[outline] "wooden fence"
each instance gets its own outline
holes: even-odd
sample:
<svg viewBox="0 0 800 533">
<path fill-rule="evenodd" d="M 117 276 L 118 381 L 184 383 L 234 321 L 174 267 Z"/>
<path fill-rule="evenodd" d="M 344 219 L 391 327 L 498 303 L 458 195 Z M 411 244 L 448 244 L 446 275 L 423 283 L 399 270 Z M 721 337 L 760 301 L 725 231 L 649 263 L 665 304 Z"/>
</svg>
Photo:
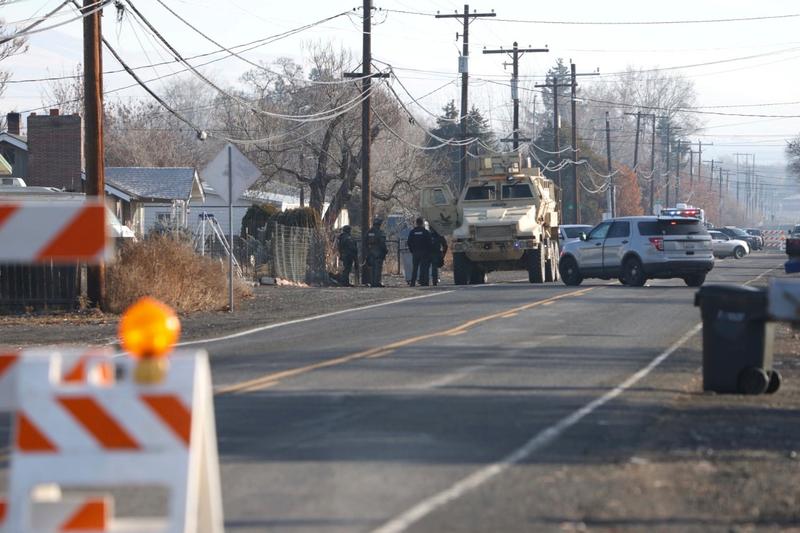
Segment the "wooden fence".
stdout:
<svg viewBox="0 0 800 533">
<path fill-rule="evenodd" d="M 54 265 L 37 266 L 19 265 L 0 265 L 0 311 L 9 312 L 62 309 L 67 310 L 74 309 L 78 306 L 81 293 L 81 268 L 77 265 L 72 266 Z"/>
</svg>

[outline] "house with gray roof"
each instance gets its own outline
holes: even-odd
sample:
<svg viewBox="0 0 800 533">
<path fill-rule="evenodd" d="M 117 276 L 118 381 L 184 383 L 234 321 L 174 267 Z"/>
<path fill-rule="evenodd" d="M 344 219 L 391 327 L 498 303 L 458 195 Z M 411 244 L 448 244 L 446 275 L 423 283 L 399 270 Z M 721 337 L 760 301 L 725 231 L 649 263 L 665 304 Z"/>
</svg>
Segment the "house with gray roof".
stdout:
<svg viewBox="0 0 800 533">
<path fill-rule="evenodd" d="M 157 226 L 172 228 L 188 228 L 190 205 L 202 204 L 205 198 L 203 188 L 196 170 L 191 167 L 106 167 L 105 172 L 105 187 L 107 195 L 113 202 L 113 208 L 118 218 L 139 235 L 145 235 Z"/>
<path fill-rule="evenodd" d="M 28 145 L 26 137 L 8 131 L 0 132 L 0 154 L 11 167 L 11 176 L 26 179 L 28 171 Z"/>
</svg>

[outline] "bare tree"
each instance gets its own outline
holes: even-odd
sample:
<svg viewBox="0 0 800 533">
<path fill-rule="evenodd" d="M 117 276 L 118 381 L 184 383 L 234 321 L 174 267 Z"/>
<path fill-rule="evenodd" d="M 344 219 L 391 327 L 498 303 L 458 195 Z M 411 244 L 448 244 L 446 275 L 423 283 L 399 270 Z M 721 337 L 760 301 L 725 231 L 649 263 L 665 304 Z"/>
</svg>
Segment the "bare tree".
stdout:
<svg viewBox="0 0 800 533">
<path fill-rule="evenodd" d="M 213 140 L 203 141 L 198 139 L 196 130 L 189 127 L 157 103 L 150 101 L 123 101 L 119 100 L 105 105 L 105 150 L 106 164 L 110 166 L 185 166 L 202 167 L 221 147 L 221 143 Z M 191 79 L 177 79 L 167 84 L 162 90 L 162 97 L 170 107 L 193 124 L 205 129 L 212 128 L 216 96 L 203 84 Z"/>
<path fill-rule="evenodd" d="M 327 226 L 333 223 L 357 186 L 361 169 L 360 100 L 360 83 L 342 83 L 343 75 L 356 65 L 349 51 L 334 48 L 329 44 L 317 44 L 309 47 L 310 72 L 306 76 L 303 68 L 287 58 L 250 71 L 243 78 L 246 90 L 243 94 L 257 111 L 242 114 L 241 103 L 232 102 L 224 112 L 228 135 L 239 134 L 254 141 L 240 143 L 259 164 L 266 180 L 276 180 L 308 186 L 310 193 L 310 207 L 322 216 L 325 204 L 329 204 L 323 220 Z M 398 106 L 376 85 L 371 95 L 373 112 L 376 116 L 371 125 L 370 143 L 374 143 L 383 135 L 386 128 L 397 124 L 400 118 Z M 287 120 L 278 115 L 304 117 L 297 120 Z M 332 183 L 337 189 L 330 190 Z"/>
<path fill-rule="evenodd" d="M 0 18 L 0 65 L 5 60 L 13 56 L 24 53 L 28 50 L 27 38 L 23 37 L 11 37 L 19 30 L 9 26 L 5 23 L 4 19 Z M 11 72 L 0 67 L 0 97 L 4 94 Z M 9 0 L 0 0 L 0 11 L 3 7 Z M 1 120 L 5 120 L 5 114 Z"/>
<path fill-rule="evenodd" d="M 59 79 L 49 81 L 44 87 L 41 94 L 42 106 L 45 108 L 59 108 L 63 114 L 77 114 L 84 117 L 84 96 L 83 67 L 79 62 L 76 66 L 72 75 L 67 76 L 63 76 Z"/>
<path fill-rule="evenodd" d="M 664 71 L 631 68 L 602 83 L 590 85 L 583 89 L 583 102 L 579 114 L 580 136 L 595 150 L 605 150 L 604 124 L 606 111 L 610 113 L 615 144 L 614 158 L 632 165 L 635 136 L 635 117 L 625 114 L 639 111 L 667 117 L 674 130 L 685 136 L 694 133 L 702 126 L 696 115 L 688 109 L 695 106 L 697 97 L 693 81 Z M 640 146 L 640 161 L 649 156 L 650 143 L 642 142 Z M 642 133 L 653 124 L 646 116 L 640 123 Z"/>
</svg>

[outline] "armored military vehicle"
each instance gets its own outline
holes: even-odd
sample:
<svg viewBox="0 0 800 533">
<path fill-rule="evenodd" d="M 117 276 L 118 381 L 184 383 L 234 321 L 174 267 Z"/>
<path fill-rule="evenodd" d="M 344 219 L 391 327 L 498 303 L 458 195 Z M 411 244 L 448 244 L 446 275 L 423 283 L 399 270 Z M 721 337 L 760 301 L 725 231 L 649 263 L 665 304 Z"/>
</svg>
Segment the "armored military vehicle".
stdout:
<svg viewBox="0 0 800 533">
<path fill-rule="evenodd" d="M 447 185 L 427 186 L 421 192 L 421 213 L 440 234 L 452 236 L 453 267 L 455 283 L 460 285 L 485 283 L 489 272 L 507 270 L 527 270 L 530 283 L 540 283 L 557 280 L 559 252 L 558 237 L 558 205 L 555 185 L 536 168 L 516 157 L 487 157 L 481 159 L 478 176 L 470 179 L 457 200 Z"/>
</svg>

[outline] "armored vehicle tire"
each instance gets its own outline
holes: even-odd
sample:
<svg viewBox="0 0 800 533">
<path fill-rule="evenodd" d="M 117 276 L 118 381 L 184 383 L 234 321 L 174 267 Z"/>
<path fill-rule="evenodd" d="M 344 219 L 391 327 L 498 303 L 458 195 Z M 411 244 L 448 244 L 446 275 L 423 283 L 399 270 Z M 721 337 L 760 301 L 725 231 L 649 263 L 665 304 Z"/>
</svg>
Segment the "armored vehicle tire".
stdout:
<svg viewBox="0 0 800 533">
<path fill-rule="evenodd" d="M 545 272 L 545 281 L 550 282 L 558 281 L 559 277 L 558 266 L 558 260 L 559 252 L 558 243 L 551 240 L 548 246 L 549 256 L 546 263 Z"/>
<path fill-rule="evenodd" d="M 565 256 L 559 263 L 559 271 L 562 282 L 566 285 L 571 286 L 576 286 L 582 284 L 583 278 L 580 273 L 577 263 L 574 258 L 570 256 Z"/>
<path fill-rule="evenodd" d="M 741 246 L 737 246 L 734 251 L 734 256 L 736 259 L 740 259 L 744 257 L 746 253 L 743 247 Z"/>
<path fill-rule="evenodd" d="M 623 279 L 625 279 L 627 286 L 638 287 L 644 286 L 647 280 L 641 261 L 637 257 L 628 258 L 623 265 Z"/>
<path fill-rule="evenodd" d="M 704 283 L 706 278 L 706 274 L 702 273 L 696 274 L 688 275 L 683 278 L 687 286 L 692 287 L 700 287 Z"/>
<path fill-rule="evenodd" d="M 458 253 L 453 253 L 453 261 L 454 283 L 457 285 L 466 285 L 470 282 L 472 266 L 471 262 L 462 251 Z"/>
<path fill-rule="evenodd" d="M 545 268 L 546 259 L 544 251 L 541 246 L 533 250 L 529 250 L 527 254 L 528 265 L 529 283 L 544 283 L 546 275 Z"/>
<path fill-rule="evenodd" d="M 624 277 L 621 276 L 617 278 L 621 285 L 626 285 L 626 281 L 625 281 Z"/>
<path fill-rule="evenodd" d="M 485 284 L 487 279 L 487 273 L 477 265 L 472 265 L 469 283 L 475 285 Z"/>
</svg>

